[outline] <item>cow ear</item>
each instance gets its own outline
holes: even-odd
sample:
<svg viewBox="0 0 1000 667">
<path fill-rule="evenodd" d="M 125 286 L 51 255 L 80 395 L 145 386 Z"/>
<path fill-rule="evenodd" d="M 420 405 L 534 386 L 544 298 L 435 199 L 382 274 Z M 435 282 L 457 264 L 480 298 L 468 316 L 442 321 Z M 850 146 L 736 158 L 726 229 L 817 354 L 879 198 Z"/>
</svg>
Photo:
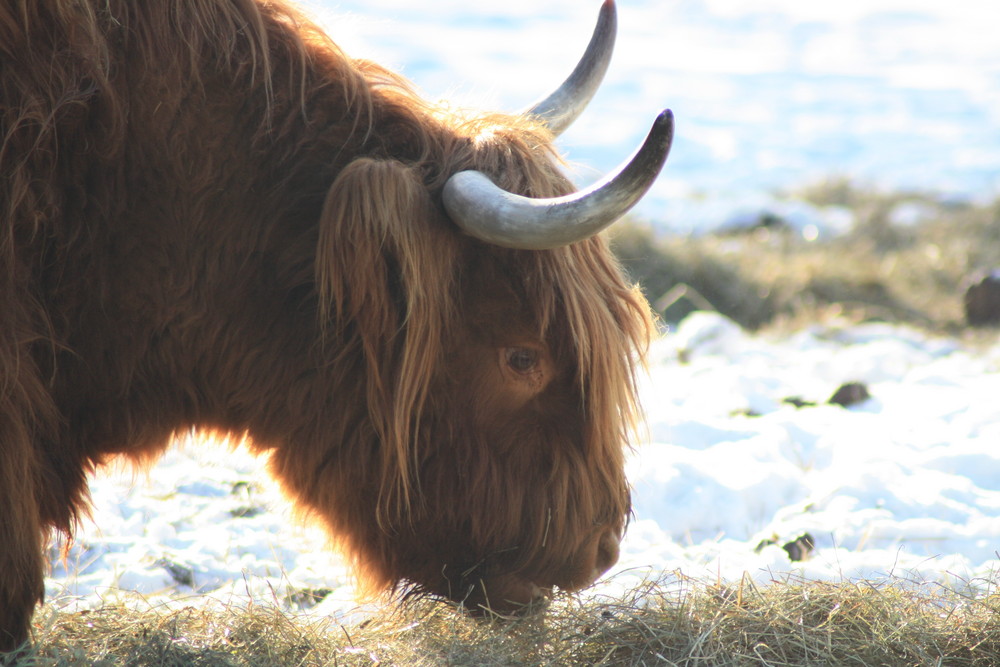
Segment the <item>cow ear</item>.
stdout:
<svg viewBox="0 0 1000 667">
<path fill-rule="evenodd" d="M 349 164 L 339 175 L 328 192 L 320 220 L 315 276 L 320 299 L 320 314 L 328 345 L 342 346 L 333 353 L 361 354 L 365 361 L 363 388 L 375 428 L 385 444 L 385 466 L 395 468 L 395 487 L 382 493 L 407 507 L 411 484 L 410 465 L 415 454 L 411 442 L 418 429 L 423 405 L 434 370 L 440 366 L 442 342 L 452 303 L 456 234 L 442 214 L 438 212 L 417 170 L 397 161 L 360 158 Z"/>
</svg>

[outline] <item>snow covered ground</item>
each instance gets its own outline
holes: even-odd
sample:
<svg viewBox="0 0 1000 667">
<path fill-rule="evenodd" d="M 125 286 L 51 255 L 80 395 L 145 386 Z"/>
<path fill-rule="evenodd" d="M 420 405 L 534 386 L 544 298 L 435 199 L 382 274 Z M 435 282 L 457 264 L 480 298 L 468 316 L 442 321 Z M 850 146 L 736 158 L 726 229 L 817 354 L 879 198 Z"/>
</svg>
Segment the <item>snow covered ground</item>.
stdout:
<svg viewBox="0 0 1000 667">
<path fill-rule="evenodd" d="M 649 578 L 683 576 L 701 580 L 738 582 L 746 575 L 762 583 L 791 576 L 838 581 L 895 577 L 961 587 L 981 585 L 996 573 L 1000 546 L 1000 342 L 975 347 L 890 325 L 824 326 L 783 336 L 754 336 L 716 314 L 695 313 L 654 344 L 651 369 L 643 390 L 649 433 L 628 464 L 636 511 L 617 566 L 588 595 L 616 594 Z M 299 525 L 256 459 L 215 446 L 192 444 L 172 451 L 147 474 L 118 473 L 101 475 L 92 484 L 95 523 L 86 523 L 65 567 L 53 550 L 53 572 L 47 583 L 47 598 L 68 609 L 95 605 L 121 588 L 137 591 L 152 600 L 282 601 L 300 589 L 331 591 L 313 611 L 349 617 L 357 606 L 347 569 L 326 547 L 320 530 Z M 871 398 L 848 408 L 825 403 L 846 382 L 864 382 Z M 807 560 L 794 562 L 781 545 L 809 533 L 816 549 Z"/>
</svg>

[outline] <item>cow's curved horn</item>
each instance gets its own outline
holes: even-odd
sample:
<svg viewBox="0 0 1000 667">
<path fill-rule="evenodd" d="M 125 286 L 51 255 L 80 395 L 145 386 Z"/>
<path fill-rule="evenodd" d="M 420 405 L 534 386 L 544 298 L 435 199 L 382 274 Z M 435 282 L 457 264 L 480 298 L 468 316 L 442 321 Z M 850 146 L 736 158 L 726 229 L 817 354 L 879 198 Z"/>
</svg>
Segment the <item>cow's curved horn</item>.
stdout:
<svg viewBox="0 0 1000 667">
<path fill-rule="evenodd" d="M 538 250 L 563 246 L 592 236 L 611 224 L 638 202 L 655 180 L 668 155 L 673 135 L 673 116 L 671 110 L 664 110 L 656 119 L 644 143 L 632 157 L 614 173 L 585 190 L 558 198 L 534 199 L 513 194 L 498 187 L 480 171 L 462 171 L 451 176 L 444 187 L 443 203 L 451 219 L 470 235 L 492 244 L 513 248 Z"/>
<path fill-rule="evenodd" d="M 571 74 L 559 88 L 547 97 L 531 106 L 525 113 L 538 117 L 543 120 L 554 135 L 558 135 L 568 128 L 581 113 L 598 89 L 610 62 L 614 46 L 617 27 L 616 7 L 613 0 L 604 0 L 593 35 L 583 56 Z"/>
</svg>

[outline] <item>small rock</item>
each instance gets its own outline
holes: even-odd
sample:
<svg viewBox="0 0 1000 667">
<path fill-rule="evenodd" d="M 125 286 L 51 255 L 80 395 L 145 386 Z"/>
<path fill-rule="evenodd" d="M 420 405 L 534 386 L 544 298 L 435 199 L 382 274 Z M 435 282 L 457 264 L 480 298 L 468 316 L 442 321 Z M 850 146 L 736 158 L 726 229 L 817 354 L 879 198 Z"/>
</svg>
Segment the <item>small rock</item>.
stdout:
<svg viewBox="0 0 1000 667">
<path fill-rule="evenodd" d="M 796 539 L 786 544 L 781 547 L 788 553 L 790 561 L 797 562 L 807 560 L 810 556 L 815 547 L 815 540 L 808 532 Z"/>
<path fill-rule="evenodd" d="M 871 396 L 865 384 L 858 382 L 851 382 L 843 385 L 831 396 L 828 403 L 847 407 L 861 403 L 871 398 Z"/>
<path fill-rule="evenodd" d="M 194 577 L 194 572 L 192 568 L 172 561 L 167 558 L 161 558 L 155 563 L 159 566 L 163 567 L 177 584 L 193 588 L 195 584 Z"/>
<path fill-rule="evenodd" d="M 263 508 L 255 506 L 240 506 L 230 510 L 230 515 L 235 518 L 252 518 L 261 514 L 265 511 Z"/>
<path fill-rule="evenodd" d="M 783 399 L 782 403 L 790 405 L 798 409 L 809 407 L 815 407 L 817 403 L 802 398 L 798 396 L 792 396 Z"/>
<path fill-rule="evenodd" d="M 808 559 L 815 547 L 815 539 L 808 533 L 804 533 L 803 535 L 781 546 L 786 552 L 792 562 L 800 562 Z M 762 540 L 755 548 L 755 553 L 760 553 L 765 547 L 778 544 L 778 539 L 776 537 Z"/>
<path fill-rule="evenodd" d="M 1000 325 L 1000 269 L 977 279 L 967 288 L 964 298 L 966 321 L 971 326 L 978 327 L 995 326 Z"/>
</svg>

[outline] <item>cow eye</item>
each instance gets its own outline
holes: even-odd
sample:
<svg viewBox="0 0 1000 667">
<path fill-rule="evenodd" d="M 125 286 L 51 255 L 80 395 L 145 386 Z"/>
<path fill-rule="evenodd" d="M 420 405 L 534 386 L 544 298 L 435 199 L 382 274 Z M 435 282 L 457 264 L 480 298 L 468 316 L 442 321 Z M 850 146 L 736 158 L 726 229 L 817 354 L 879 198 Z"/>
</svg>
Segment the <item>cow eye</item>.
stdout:
<svg viewBox="0 0 1000 667">
<path fill-rule="evenodd" d="M 507 365 L 514 371 L 518 373 L 525 374 L 533 371 L 537 367 L 539 360 L 539 351 L 530 348 L 520 347 L 506 348 L 505 355 Z"/>
</svg>

